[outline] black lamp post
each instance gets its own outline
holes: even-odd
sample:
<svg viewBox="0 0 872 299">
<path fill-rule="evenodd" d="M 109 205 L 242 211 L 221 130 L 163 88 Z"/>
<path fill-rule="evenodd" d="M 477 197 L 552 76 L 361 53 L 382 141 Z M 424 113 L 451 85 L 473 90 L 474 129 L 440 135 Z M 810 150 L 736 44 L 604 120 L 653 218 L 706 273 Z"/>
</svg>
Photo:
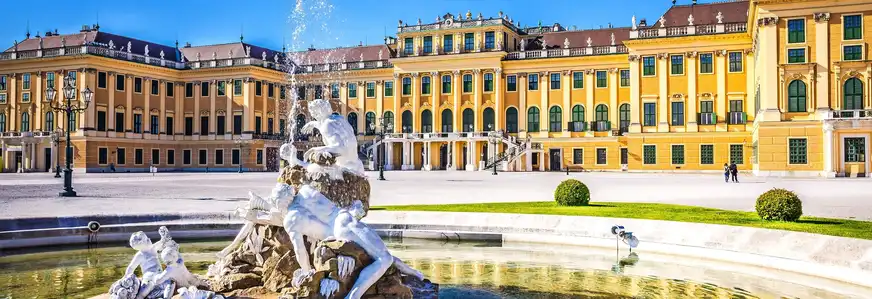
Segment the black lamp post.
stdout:
<svg viewBox="0 0 872 299">
<path fill-rule="evenodd" d="M 65 162 L 66 166 L 64 170 L 64 191 L 60 192 L 58 196 L 67 197 L 75 197 L 77 195 L 72 186 L 72 171 L 71 166 L 73 153 L 71 143 L 72 124 L 69 120 L 76 114 L 80 113 L 86 110 L 92 100 L 93 92 L 87 87 L 81 92 L 83 103 L 73 102 L 76 97 L 75 79 L 68 75 L 64 81 L 63 96 L 66 102 L 55 102 L 56 90 L 50 86 L 46 89 L 46 98 L 53 110 L 65 113 L 67 122 L 66 131 L 66 141 Z"/>
<path fill-rule="evenodd" d="M 63 130 L 59 128 L 52 132 L 52 140 L 55 147 L 55 151 L 59 151 L 59 144 L 60 138 L 63 134 Z M 54 170 L 55 168 L 55 173 L 54 177 L 57 178 L 61 178 L 60 171 L 60 167 L 59 156 L 57 153 L 54 160 L 55 164 Z"/>
<path fill-rule="evenodd" d="M 246 140 L 241 139 L 241 136 L 239 136 L 239 139 L 235 139 L 234 142 L 239 150 L 240 157 L 239 162 L 238 173 L 243 173 L 244 156 L 245 156 L 243 145 L 246 143 Z"/>
<path fill-rule="evenodd" d="M 386 124 L 383 117 L 378 119 L 382 126 L 380 130 L 376 130 L 375 124 L 370 123 L 370 130 L 376 134 L 377 140 L 380 143 L 378 148 L 379 152 L 379 176 L 378 180 L 382 181 L 386 180 L 384 176 L 385 160 L 386 149 L 384 144 L 385 136 L 386 132 L 392 130 L 392 124 Z"/>
<path fill-rule="evenodd" d="M 492 145 L 494 154 L 492 158 L 492 168 L 493 170 L 492 175 L 498 175 L 497 170 L 498 152 L 497 147 L 498 149 L 498 145 L 501 141 L 501 132 L 495 131 L 494 131 L 490 133 L 488 137 L 489 141 Z"/>
</svg>

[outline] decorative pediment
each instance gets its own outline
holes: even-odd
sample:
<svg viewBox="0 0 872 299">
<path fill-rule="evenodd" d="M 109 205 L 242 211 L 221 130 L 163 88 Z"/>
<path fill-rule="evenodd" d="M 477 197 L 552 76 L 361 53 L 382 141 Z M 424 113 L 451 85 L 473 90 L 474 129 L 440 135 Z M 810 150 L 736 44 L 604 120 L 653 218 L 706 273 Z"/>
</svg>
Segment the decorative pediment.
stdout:
<svg viewBox="0 0 872 299">
<path fill-rule="evenodd" d="M 141 113 L 143 112 L 143 108 L 141 107 L 134 107 L 133 110 L 134 113 Z"/>
<path fill-rule="evenodd" d="M 421 104 L 421 108 L 432 108 L 431 104 L 428 102 L 424 102 Z"/>
<path fill-rule="evenodd" d="M 472 104 L 472 102 L 468 100 L 465 100 L 463 103 L 464 106 L 471 106 Z"/>
<path fill-rule="evenodd" d="M 681 99 L 685 96 L 684 95 L 680 93 L 676 93 L 672 95 L 672 98 L 675 99 Z"/>
<path fill-rule="evenodd" d="M 224 116 L 226 115 L 226 111 L 224 110 L 217 110 L 216 113 L 216 115 L 220 116 Z"/>
<path fill-rule="evenodd" d="M 274 111 L 268 111 L 267 113 L 267 117 L 274 117 L 275 115 Z"/>
<path fill-rule="evenodd" d="M 452 104 L 447 100 L 444 100 L 441 104 L 442 107 L 448 107 Z"/>
<path fill-rule="evenodd" d="M 488 107 L 492 107 L 494 106 L 494 102 L 493 101 L 489 99 L 490 100 L 487 100 L 484 104 L 484 106 Z"/>
<path fill-rule="evenodd" d="M 410 102 L 407 101 L 403 103 L 403 107 L 406 108 L 411 108 L 412 106 Z"/>
<path fill-rule="evenodd" d="M 210 111 L 206 110 L 201 110 L 200 112 L 200 116 L 209 116 L 211 114 Z"/>
<path fill-rule="evenodd" d="M 150 113 L 153 114 L 159 114 L 159 110 L 155 108 L 154 108 L 150 110 Z"/>
<path fill-rule="evenodd" d="M 711 93 L 705 92 L 707 93 L 703 93 L 699 95 L 700 98 L 709 99 L 713 97 L 713 94 Z"/>
</svg>

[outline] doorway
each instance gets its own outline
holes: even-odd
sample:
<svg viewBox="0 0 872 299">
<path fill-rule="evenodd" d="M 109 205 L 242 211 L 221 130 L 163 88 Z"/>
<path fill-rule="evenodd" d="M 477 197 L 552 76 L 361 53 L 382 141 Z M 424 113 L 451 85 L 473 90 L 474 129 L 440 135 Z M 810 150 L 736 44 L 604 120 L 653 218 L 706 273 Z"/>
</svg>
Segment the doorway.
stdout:
<svg viewBox="0 0 872 299">
<path fill-rule="evenodd" d="M 278 172 L 280 164 L 275 162 L 278 160 L 278 148 L 274 147 L 267 147 L 266 150 L 266 159 L 267 171 L 274 172 Z"/>
<path fill-rule="evenodd" d="M 533 169 L 537 169 L 538 171 L 539 167 L 540 153 L 538 152 L 533 152 L 532 154 L 532 158 L 531 165 Z"/>
<path fill-rule="evenodd" d="M 561 171 L 561 166 L 562 162 L 561 155 L 561 150 L 559 149 L 550 149 L 549 151 L 550 163 L 550 170 L 553 171 Z"/>
<path fill-rule="evenodd" d="M 15 170 L 16 171 L 24 167 L 23 163 L 22 152 L 20 151 L 16 152 L 14 152 L 14 157 L 13 162 L 14 162 L 13 166 Z"/>
<path fill-rule="evenodd" d="M 44 168 L 47 173 L 51 170 L 53 162 L 51 158 L 51 148 L 45 148 L 44 151 L 44 160 L 43 158 L 44 164 Z"/>
<path fill-rule="evenodd" d="M 462 163 L 461 165 L 462 169 L 466 170 L 466 167 L 468 159 L 468 153 L 467 146 L 463 146 L 462 151 L 463 155 L 462 156 Z"/>
<path fill-rule="evenodd" d="M 865 177 L 867 172 L 869 172 L 867 165 L 868 146 L 866 137 L 855 137 L 844 137 L 842 144 L 843 149 L 842 168 L 845 177 Z"/>
<path fill-rule="evenodd" d="M 448 149 L 446 145 L 444 145 L 444 144 L 440 146 L 439 151 L 439 161 L 440 169 L 445 170 L 447 169 L 448 157 L 447 152 L 448 154 Z"/>
</svg>

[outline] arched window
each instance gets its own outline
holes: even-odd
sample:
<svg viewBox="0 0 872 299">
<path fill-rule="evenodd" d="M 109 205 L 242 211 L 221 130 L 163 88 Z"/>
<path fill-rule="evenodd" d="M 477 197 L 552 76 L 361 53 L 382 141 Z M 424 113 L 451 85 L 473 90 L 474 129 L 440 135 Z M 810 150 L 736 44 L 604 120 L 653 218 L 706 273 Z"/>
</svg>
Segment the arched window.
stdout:
<svg viewBox="0 0 872 299">
<path fill-rule="evenodd" d="M 375 113 L 370 111 L 371 112 L 366 112 L 365 117 L 365 131 L 367 135 L 373 135 L 375 131 L 376 121 L 376 117 Z"/>
<path fill-rule="evenodd" d="M 625 103 L 625 104 L 620 105 L 619 109 L 620 127 L 621 130 L 627 130 L 629 126 L 630 122 L 630 116 L 631 110 L 630 105 Z"/>
<path fill-rule="evenodd" d="M 807 112 L 807 96 L 806 85 L 803 81 L 799 80 L 793 80 L 788 87 L 788 112 Z"/>
<path fill-rule="evenodd" d="M 385 132 L 388 133 L 393 133 L 394 127 L 394 114 L 390 111 L 386 111 L 385 113 L 384 111 L 383 121 L 386 127 Z"/>
<path fill-rule="evenodd" d="M 538 108 L 536 107 L 531 107 L 528 109 L 528 113 L 527 122 L 528 120 L 527 131 L 530 132 L 537 132 L 541 129 L 539 128 L 540 116 L 540 112 Z"/>
<path fill-rule="evenodd" d="M 432 133 L 432 112 L 429 110 L 425 110 L 422 112 L 421 119 L 421 132 L 424 133 Z"/>
<path fill-rule="evenodd" d="M 462 131 L 465 132 L 473 132 L 474 128 L 474 113 L 472 109 L 468 108 L 467 108 L 463 111 L 462 116 Z"/>
<path fill-rule="evenodd" d="M 352 112 L 348 114 L 347 119 L 348 122 L 352 128 L 355 135 L 357 135 L 358 134 L 357 121 L 358 118 L 356 113 Z"/>
<path fill-rule="evenodd" d="M 584 107 L 580 105 L 576 105 L 572 108 L 571 121 L 574 122 L 585 122 Z"/>
<path fill-rule="evenodd" d="M 412 114 L 409 110 L 407 110 L 402 113 L 402 133 L 412 133 L 413 129 L 413 125 Z"/>
<path fill-rule="evenodd" d="M 46 111 L 45 118 L 44 131 L 52 131 L 55 129 L 54 126 L 54 114 L 52 111 L 48 111 L 47 113 Z"/>
<path fill-rule="evenodd" d="M 562 109 L 558 106 L 552 106 L 549 111 L 549 132 L 558 132 L 562 131 Z"/>
<path fill-rule="evenodd" d="M 6 130 L 6 117 L 5 113 L 0 113 L 0 133 L 5 132 Z"/>
<path fill-rule="evenodd" d="M 30 131 L 30 126 L 29 113 L 27 112 L 22 112 L 21 117 L 21 122 L 20 131 L 22 132 L 26 132 Z"/>
<path fill-rule="evenodd" d="M 843 110 L 854 110 L 863 109 L 862 101 L 863 97 L 863 84 L 860 79 L 855 78 L 851 78 L 845 82 L 844 89 Z"/>
<path fill-rule="evenodd" d="M 483 125 L 486 131 L 494 131 L 496 130 L 495 123 L 495 119 L 494 110 L 489 107 L 484 109 L 483 114 Z"/>
<path fill-rule="evenodd" d="M 446 133 L 453 132 L 453 118 L 452 111 L 449 109 L 444 109 L 441 114 L 442 133 Z"/>
<path fill-rule="evenodd" d="M 608 121 L 608 108 L 607 106 L 603 104 L 599 104 L 596 108 L 595 113 L 595 120 L 598 121 Z"/>
<path fill-rule="evenodd" d="M 509 107 L 506 111 L 506 129 L 508 133 L 518 133 L 518 113 L 517 109 L 513 107 Z"/>
</svg>

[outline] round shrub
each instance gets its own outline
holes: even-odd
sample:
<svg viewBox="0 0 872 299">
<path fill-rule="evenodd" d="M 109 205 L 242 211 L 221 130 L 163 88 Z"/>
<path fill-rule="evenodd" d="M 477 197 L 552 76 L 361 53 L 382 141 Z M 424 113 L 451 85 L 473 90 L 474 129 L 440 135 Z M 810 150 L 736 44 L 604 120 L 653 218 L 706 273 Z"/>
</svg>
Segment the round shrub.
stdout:
<svg viewBox="0 0 872 299">
<path fill-rule="evenodd" d="M 588 187 L 583 183 L 574 179 L 567 179 L 559 184 L 555 191 L 555 201 L 562 206 L 585 206 L 589 204 L 590 200 L 590 193 Z"/>
<path fill-rule="evenodd" d="M 794 192 L 784 189 L 774 188 L 758 196 L 756 203 L 756 210 L 758 214 L 763 220 L 795 221 L 799 219 L 802 214 L 802 204 L 800 198 Z"/>
</svg>

